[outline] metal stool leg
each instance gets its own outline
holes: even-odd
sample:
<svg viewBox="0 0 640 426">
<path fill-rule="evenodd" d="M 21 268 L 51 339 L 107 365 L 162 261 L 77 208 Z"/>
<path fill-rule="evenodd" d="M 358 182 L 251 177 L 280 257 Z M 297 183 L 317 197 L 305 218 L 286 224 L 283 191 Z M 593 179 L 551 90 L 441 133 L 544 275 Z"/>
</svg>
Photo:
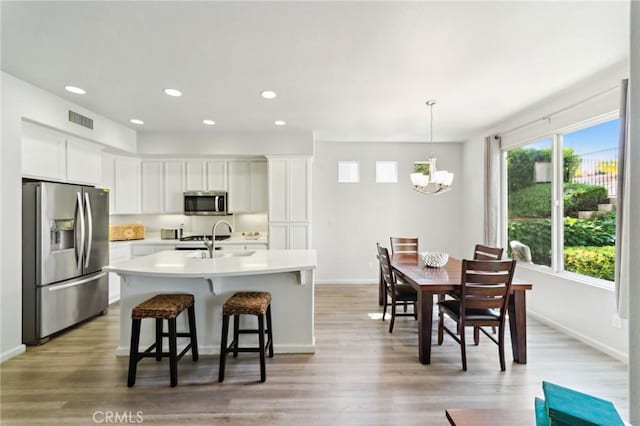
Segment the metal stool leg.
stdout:
<svg viewBox="0 0 640 426">
<path fill-rule="evenodd" d="M 177 384 L 177 353 L 176 318 L 168 319 L 169 327 L 169 340 L 170 375 L 170 381 L 171 387 L 175 387 Z"/>
<path fill-rule="evenodd" d="M 274 354 L 273 343 L 272 326 L 271 315 L 271 306 L 270 304 L 267 308 L 266 314 L 267 328 L 268 342 L 269 358 L 273 358 Z"/>
<path fill-rule="evenodd" d="M 157 318 L 155 322 L 156 322 L 156 339 L 155 337 L 156 343 L 156 361 L 161 361 L 162 357 L 163 341 L 163 319 L 159 318 Z"/>
<path fill-rule="evenodd" d="M 259 315 L 258 318 L 259 347 L 260 360 L 260 364 L 261 382 L 265 382 L 266 378 L 266 374 L 265 351 L 265 345 L 264 336 L 265 332 L 264 325 L 264 315 Z"/>
<path fill-rule="evenodd" d="M 227 348 L 228 331 L 229 321 L 229 316 L 223 314 L 223 320 L 221 342 L 220 356 L 219 371 L 219 376 L 218 381 L 221 382 L 224 380 L 225 364 L 226 364 Z"/>
<path fill-rule="evenodd" d="M 233 357 L 236 358 L 238 357 L 239 339 L 239 329 L 240 315 L 234 315 L 233 337 L 233 343 L 232 341 L 233 349 Z"/>
<path fill-rule="evenodd" d="M 140 334 L 141 319 L 132 319 L 132 326 L 130 348 L 129 366 L 128 377 L 128 387 L 132 387 L 135 383 L 137 366 L 138 358 L 138 350 Z"/>
<path fill-rule="evenodd" d="M 193 305 L 188 308 L 188 315 L 190 338 L 191 343 L 192 361 L 198 361 L 199 358 L 198 347 L 196 330 L 195 313 L 195 309 Z"/>
</svg>

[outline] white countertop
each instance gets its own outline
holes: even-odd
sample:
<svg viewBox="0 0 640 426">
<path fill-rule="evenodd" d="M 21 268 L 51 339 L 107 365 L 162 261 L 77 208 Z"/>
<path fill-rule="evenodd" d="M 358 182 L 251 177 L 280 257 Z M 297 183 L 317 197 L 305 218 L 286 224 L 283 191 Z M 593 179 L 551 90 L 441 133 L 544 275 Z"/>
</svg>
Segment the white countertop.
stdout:
<svg viewBox="0 0 640 426">
<path fill-rule="evenodd" d="M 204 278 L 230 276 L 254 275 L 315 269 L 317 263 L 315 250 L 256 250 L 248 256 L 209 258 L 192 257 L 201 255 L 204 251 L 183 251 L 169 250 L 160 252 L 147 256 L 137 257 L 127 261 L 115 262 L 103 268 L 103 270 L 124 275 L 135 275 L 169 277 L 186 278 Z"/>
<path fill-rule="evenodd" d="M 182 241 L 175 239 L 161 239 L 159 233 L 148 233 L 144 239 L 134 240 L 114 241 L 110 241 L 110 244 L 114 246 L 129 244 L 145 244 L 175 246 L 192 246 L 199 243 L 198 241 Z M 229 239 L 216 241 L 216 246 L 232 245 L 268 244 L 267 232 L 261 232 L 260 238 L 256 239 L 247 239 L 242 236 L 241 233 L 232 233 Z"/>
</svg>

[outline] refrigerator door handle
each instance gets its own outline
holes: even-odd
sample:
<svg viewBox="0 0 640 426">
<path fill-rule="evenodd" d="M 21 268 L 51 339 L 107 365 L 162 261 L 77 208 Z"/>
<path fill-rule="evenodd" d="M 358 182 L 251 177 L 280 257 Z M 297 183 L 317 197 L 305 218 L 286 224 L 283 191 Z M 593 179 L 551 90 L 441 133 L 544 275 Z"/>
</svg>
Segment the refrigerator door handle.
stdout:
<svg viewBox="0 0 640 426">
<path fill-rule="evenodd" d="M 57 285 L 52 285 L 47 287 L 48 291 L 51 292 L 60 290 L 71 287 L 79 286 L 98 279 L 101 278 L 107 274 L 106 272 L 102 272 L 102 273 L 80 280 L 69 283 Z"/>
<path fill-rule="evenodd" d="M 75 236 L 76 249 L 77 263 L 77 267 L 79 270 L 82 266 L 82 261 L 84 257 L 85 235 L 85 218 L 81 193 L 77 191 L 77 201 L 76 216 L 80 222 L 80 244 L 76 244 L 78 243 L 77 236 Z"/>
<path fill-rule="evenodd" d="M 89 194 L 86 192 L 84 192 L 85 198 L 86 214 L 88 226 L 88 233 L 86 241 L 86 247 L 85 262 L 84 267 L 88 269 L 91 255 L 92 244 L 93 236 L 93 229 L 92 214 L 91 205 L 89 197 Z"/>
</svg>

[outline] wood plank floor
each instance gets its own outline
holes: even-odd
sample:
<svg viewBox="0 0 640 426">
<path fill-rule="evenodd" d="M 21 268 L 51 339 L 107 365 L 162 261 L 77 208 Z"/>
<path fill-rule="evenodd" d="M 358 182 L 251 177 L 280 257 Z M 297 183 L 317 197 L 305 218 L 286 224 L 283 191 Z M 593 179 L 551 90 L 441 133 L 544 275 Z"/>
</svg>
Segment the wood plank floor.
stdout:
<svg viewBox="0 0 640 426">
<path fill-rule="evenodd" d="M 316 353 L 305 355 L 279 355 L 267 360 L 267 382 L 260 384 L 257 354 L 240 354 L 238 359 L 229 359 L 224 384 L 217 383 L 218 357 L 202 358 L 194 364 L 187 355 L 179 364 L 179 382 L 176 388 L 169 388 L 168 359 L 159 363 L 147 358 L 139 364 L 137 382 L 132 389 L 126 387 L 127 357 L 115 357 L 119 316 L 118 306 L 112 306 L 109 313 L 61 335 L 41 347 L 29 347 L 27 353 L 1 364 L 0 424 L 59 424 L 72 425 L 106 423 L 105 414 L 129 415 L 128 423 L 174 425 L 178 424 L 349 425 L 446 425 L 445 408 L 482 407 L 532 409 L 534 396 L 542 396 L 541 381 L 547 380 L 612 400 L 625 419 L 628 413 L 627 372 L 625 365 L 533 320 L 528 323 L 529 365 L 511 363 L 510 348 L 507 344 L 507 372 L 500 373 L 496 346 L 484 336 L 479 346 L 468 345 L 468 372 L 462 372 L 458 345 L 446 336 L 444 346 L 433 346 L 431 366 L 422 366 L 417 360 L 416 322 L 408 317 L 398 317 L 393 334 L 387 333 L 388 321 L 380 321 L 376 285 L 343 286 L 325 285 L 316 287 Z"/>
</svg>

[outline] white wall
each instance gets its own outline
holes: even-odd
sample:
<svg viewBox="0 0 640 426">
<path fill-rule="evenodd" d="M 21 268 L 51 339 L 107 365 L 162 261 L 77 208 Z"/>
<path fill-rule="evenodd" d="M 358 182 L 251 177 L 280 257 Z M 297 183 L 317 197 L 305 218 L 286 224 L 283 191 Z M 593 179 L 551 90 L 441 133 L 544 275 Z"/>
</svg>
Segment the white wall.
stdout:
<svg viewBox="0 0 640 426">
<path fill-rule="evenodd" d="M 454 172 L 459 180 L 462 172 L 462 144 L 384 143 L 346 143 L 316 142 L 313 166 L 313 190 L 312 194 L 313 216 L 313 248 L 318 250 L 317 282 L 346 283 L 376 282 L 378 269 L 375 244 L 379 242 L 388 248 L 390 236 L 417 236 L 420 240 L 420 250 L 442 249 L 456 256 L 470 255 L 473 246 L 461 245 L 463 239 L 461 221 L 463 207 L 468 208 L 462 197 L 463 190 L 461 180 L 454 181 L 454 188 L 445 194 L 434 196 L 419 194 L 412 189 L 409 175 L 413 170 L 413 162 L 426 160 L 429 153 L 437 156 L 439 168 Z M 360 184 L 337 184 L 337 164 L 338 160 L 355 160 L 360 162 Z M 375 161 L 398 161 L 398 183 L 375 184 Z M 482 167 L 481 162 L 475 167 Z"/>
<path fill-rule="evenodd" d="M 2 140 L 0 146 L 0 177 L 2 208 L 0 212 L 0 220 L 2 236 L 0 242 L 0 362 L 24 351 L 21 335 L 22 304 L 21 257 L 21 129 L 22 119 L 28 119 L 92 141 L 124 150 L 136 151 L 136 135 L 134 131 L 16 78 L 3 72 L 1 76 L 2 94 Z M 69 108 L 94 119 L 94 132 L 68 122 L 68 112 Z"/>
<path fill-rule="evenodd" d="M 215 131 L 207 132 L 174 133 L 168 132 L 159 133 L 153 132 L 138 133 L 138 153 L 142 155 L 208 155 L 231 156 L 282 155 L 313 155 L 313 136 L 312 132 L 283 129 L 279 131 L 267 133 L 236 132 L 232 133 Z"/>
<path fill-rule="evenodd" d="M 628 351 L 627 325 L 625 320 L 622 329 L 612 327 L 612 318 L 616 310 L 613 290 L 576 282 L 568 278 L 553 274 L 549 274 L 521 266 L 517 268 L 517 277 L 533 283 L 533 290 L 527 295 L 528 313 L 557 328 L 621 360 L 626 360 Z M 466 200 L 473 200 L 478 209 L 466 210 L 463 219 L 466 227 L 463 236 L 466 247 L 483 238 L 483 233 L 484 171 L 476 166 L 482 160 L 484 153 L 484 136 L 505 131 L 577 103 L 597 93 L 619 84 L 620 80 L 628 75 L 627 64 L 620 64 L 572 87 L 520 113 L 474 137 L 465 143 L 463 159 L 464 178 L 464 192 Z M 588 103 L 592 110 L 600 113 L 619 106 L 609 93 Z M 577 119 L 579 111 L 585 113 L 585 107 L 581 106 L 567 111 L 551 122 L 559 125 L 559 120 Z M 546 124 L 533 125 L 521 130 L 518 134 L 525 140 L 535 136 Z M 515 139 L 513 133 L 510 138 Z"/>
</svg>

